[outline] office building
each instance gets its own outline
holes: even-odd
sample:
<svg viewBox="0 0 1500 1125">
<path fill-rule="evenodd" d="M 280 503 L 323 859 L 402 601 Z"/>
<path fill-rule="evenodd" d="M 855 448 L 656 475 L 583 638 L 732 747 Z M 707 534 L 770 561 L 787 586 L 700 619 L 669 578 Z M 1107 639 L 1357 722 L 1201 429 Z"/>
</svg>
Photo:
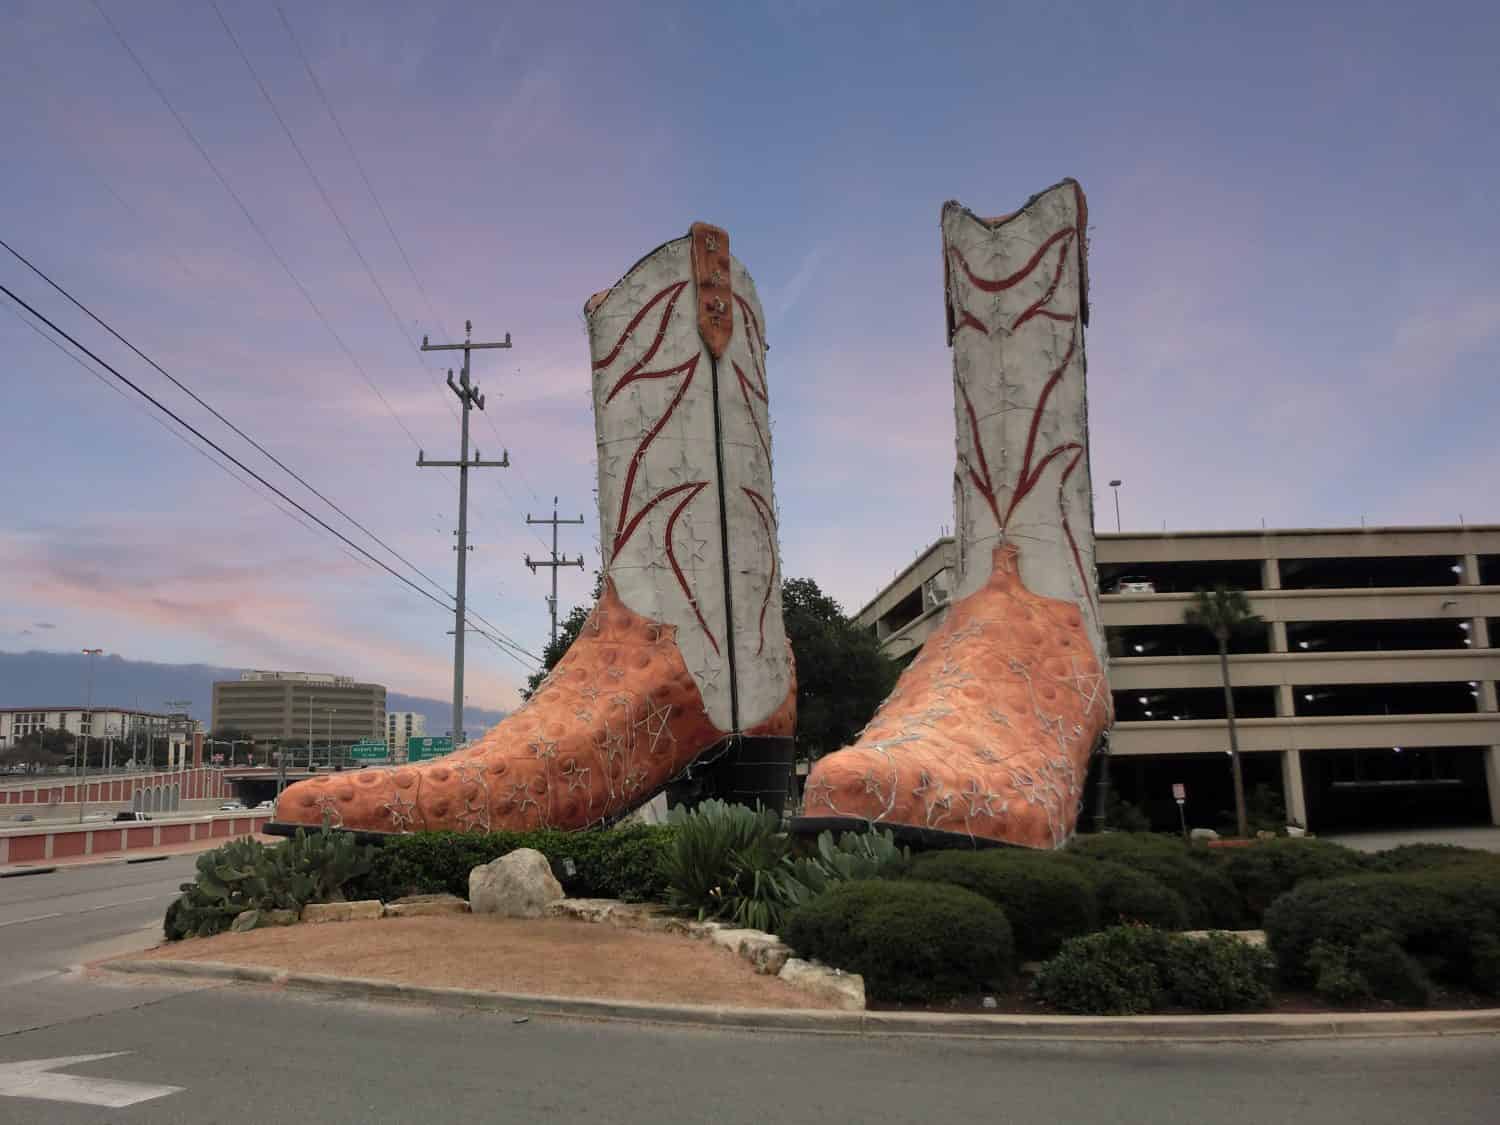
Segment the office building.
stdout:
<svg viewBox="0 0 1500 1125">
<path fill-rule="evenodd" d="M 348 677 L 303 672 L 247 671 L 238 679 L 213 683 L 212 732 L 238 731 L 252 735 L 257 744 L 273 742 L 289 747 L 345 746 L 361 740 L 385 738 L 386 688 L 382 685 L 357 682 Z"/>
</svg>

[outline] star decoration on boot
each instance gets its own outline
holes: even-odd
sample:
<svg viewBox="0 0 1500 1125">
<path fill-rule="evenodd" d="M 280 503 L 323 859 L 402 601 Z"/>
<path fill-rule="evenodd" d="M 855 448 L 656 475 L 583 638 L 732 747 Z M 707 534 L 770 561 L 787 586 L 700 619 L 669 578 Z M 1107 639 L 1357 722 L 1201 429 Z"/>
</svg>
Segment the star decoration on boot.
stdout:
<svg viewBox="0 0 1500 1125">
<path fill-rule="evenodd" d="M 976 778 L 971 778 L 965 787 L 962 795 L 968 804 L 968 815 L 971 819 L 979 817 L 993 818 L 996 814 L 995 802 L 1001 798 L 998 793 L 986 791 Z"/>
<path fill-rule="evenodd" d="M 821 777 L 808 785 L 804 793 L 804 804 L 808 807 L 825 804 L 831 808 L 833 804 L 834 787 Z"/>
<path fill-rule="evenodd" d="M 952 794 L 944 794 L 943 796 L 935 799 L 928 804 L 926 817 L 927 827 L 934 827 L 951 814 L 953 798 Z"/>
<path fill-rule="evenodd" d="M 328 826 L 337 828 L 342 826 L 342 814 L 335 797 L 331 794 L 324 794 L 317 801 L 323 823 Z"/>
<path fill-rule="evenodd" d="M 578 690 L 580 697 L 586 701 L 591 703 L 597 700 L 600 695 L 599 688 L 592 683 L 588 683 Z"/>
<path fill-rule="evenodd" d="M 575 767 L 573 769 L 564 771 L 569 783 L 568 787 L 570 792 L 589 789 L 589 779 L 591 772 L 590 767 Z"/>
<path fill-rule="evenodd" d="M 387 814 L 395 830 L 402 833 L 410 832 L 413 822 L 417 803 L 405 799 L 398 793 L 389 801 L 381 807 Z"/>
<path fill-rule="evenodd" d="M 551 740 L 539 738 L 531 741 L 527 744 L 527 748 L 534 758 L 540 761 L 556 758 L 558 744 L 556 740 Z"/>
<path fill-rule="evenodd" d="M 647 752 L 653 756 L 667 750 L 669 745 L 675 748 L 675 738 L 669 726 L 672 709 L 670 705 L 658 705 L 648 699 L 646 712 L 640 721 L 648 738 Z"/>
</svg>

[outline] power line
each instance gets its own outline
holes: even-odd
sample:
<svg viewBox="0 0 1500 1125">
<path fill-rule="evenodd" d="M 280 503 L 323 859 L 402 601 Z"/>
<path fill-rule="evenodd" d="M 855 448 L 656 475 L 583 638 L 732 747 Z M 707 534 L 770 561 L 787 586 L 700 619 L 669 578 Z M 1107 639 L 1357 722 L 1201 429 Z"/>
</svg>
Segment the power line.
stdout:
<svg viewBox="0 0 1500 1125">
<path fill-rule="evenodd" d="M 413 282 L 422 298 L 432 322 L 449 338 L 454 335 L 437 312 L 428 292 L 392 222 L 354 145 L 314 69 L 280 2 L 276 0 L 274 6 L 312 85 L 342 140 Z M 532 498 L 540 503 L 540 497 L 519 464 L 517 472 Z M 484 419 L 497 443 L 506 444 L 496 425 L 486 413 Z M 516 503 L 502 480 L 496 480 L 509 500 Z"/>
<path fill-rule="evenodd" d="M 453 607 L 439 599 L 352 540 L 260 474 L 109 363 L 5 285 L 0 284 L 0 292 L 72 346 L 220 455 L 345 544 L 427 600 L 449 612 Z M 514 650 L 525 653 L 515 645 L 501 646 L 497 640 L 496 645 L 509 654 Z"/>
<path fill-rule="evenodd" d="M 278 250 L 178 111 L 115 24 L 109 19 L 98 0 L 92 0 L 94 7 L 193 146 L 208 166 L 272 256 L 291 280 L 315 314 L 347 358 L 414 446 L 420 448 L 421 444 L 391 405 L 301 281 Z"/>
<path fill-rule="evenodd" d="M 0 247 L 8 252 L 63 297 L 214 417 L 372 540 L 446 596 L 446 589 L 409 560 L 385 543 L 382 539 L 237 425 L 101 318 L 41 269 L 0 237 Z"/>
<path fill-rule="evenodd" d="M 92 367 L 83 359 L 69 350 L 60 342 L 37 325 L 26 319 L 18 309 L 11 308 L 12 315 L 21 323 L 96 380 L 130 404 L 133 409 L 179 441 L 190 450 L 204 459 L 280 512 L 286 515 L 308 531 L 316 535 L 318 530 L 300 516 L 254 488 L 252 484 L 165 421 L 134 400 L 122 389 Z M 369 564 L 340 546 L 340 551 L 366 568 Z"/>
</svg>

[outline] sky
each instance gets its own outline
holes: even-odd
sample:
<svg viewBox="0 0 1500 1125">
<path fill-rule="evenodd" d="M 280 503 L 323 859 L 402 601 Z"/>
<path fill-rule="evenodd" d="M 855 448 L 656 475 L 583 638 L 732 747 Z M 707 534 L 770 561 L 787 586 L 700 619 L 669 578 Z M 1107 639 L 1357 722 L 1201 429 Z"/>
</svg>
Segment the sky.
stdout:
<svg viewBox="0 0 1500 1125">
<path fill-rule="evenodd" d="M 598 554 L 584 300 L 697 219 L 726 227 L 764 302 L 784 573 L 815 580 L 853 612 L 951 524 L 952 406 L 937 218 L 947 198 L 996 215 L 1068 175 L 1088 191 L 1092 317 L 1087 340 L 1093 474 L 1101 529 L 1114 529 L 1107 480 L 1118 477 L 1125 530 L 1499 522 L 1500 418 L 1500 125 L 1500 8 L 1488 3 L 735 3 L 567 4 L 108 0 L 1 0 L 1 237 L 446 590 L 453 587 L 456 476 L 413 462 L 457 455 L 457 405 L 420 338 L 513 338 L 512 350 L 476 353 L 475 376 L 488 399 L 473 438 L 487 460 L 507 448 L 513 467 L 472 473 L 469 597 L 477 612 L 532 654 L 546 643 L 548 577 L 522 565 L 551 547 L 526 516 L 586 516 L 560 543 L 589 567 L 560 572 L 561 610 L 588 598 Z M 0 650 L 101 648 L 135 659 L 340 672 L 435 698 L 449 694 L 452 616 L 216 465 L 127 392 L 84 370 L 0 298 Z M 0 250 L 0 281 L 396 569 L 406 571 Z M 510 707 L 528 667 L 479 637 L 469 638 L 467 693 L 474 706 Z"/>
</svg>

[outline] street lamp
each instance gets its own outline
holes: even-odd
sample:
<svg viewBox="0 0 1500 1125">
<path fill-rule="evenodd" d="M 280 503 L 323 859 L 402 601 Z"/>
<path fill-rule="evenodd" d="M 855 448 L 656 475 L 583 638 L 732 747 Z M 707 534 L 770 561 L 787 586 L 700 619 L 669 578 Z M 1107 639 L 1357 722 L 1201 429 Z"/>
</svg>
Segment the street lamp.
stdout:
<svg viewBox="0 0 1500 1125">
<path fill-rule="evenodd" d="M 333 767 L 333 745 L 331 729 L 332 727 L 332 716 L 337 713 L 337 708 L 329 708 L 327 711 L 328 733 L 328 765 L 331 771 Z"/>
<path fill-rule="evenodd" d="M 77 753 L 75 741 L 75 782 L 79 783 L 79 799 L 78 822 L 82 823 L 85 812 L 87 776 L 88 735 L 85 735 L 81 776 L 77 768 Z M 85 648 L 80 651 L 88 657 L 88 670 L 85 714 L 89 723 L 89 735 L 92 731 L 92 692 L 94 673 L 94 658 L 104 653 L 102 648 Z"/>
<path fill-rule="evenodd" d="M 1120 507 L 1119 502 L 1119 489 L 1123 482 L 1119 479 L 1114 479 L 1109 481 L 1109 485 L 1112 489 L 1114 494 L 1114 501 L 1117 520 L 1117 534 L 1121 531 Z"/>
</svg>

